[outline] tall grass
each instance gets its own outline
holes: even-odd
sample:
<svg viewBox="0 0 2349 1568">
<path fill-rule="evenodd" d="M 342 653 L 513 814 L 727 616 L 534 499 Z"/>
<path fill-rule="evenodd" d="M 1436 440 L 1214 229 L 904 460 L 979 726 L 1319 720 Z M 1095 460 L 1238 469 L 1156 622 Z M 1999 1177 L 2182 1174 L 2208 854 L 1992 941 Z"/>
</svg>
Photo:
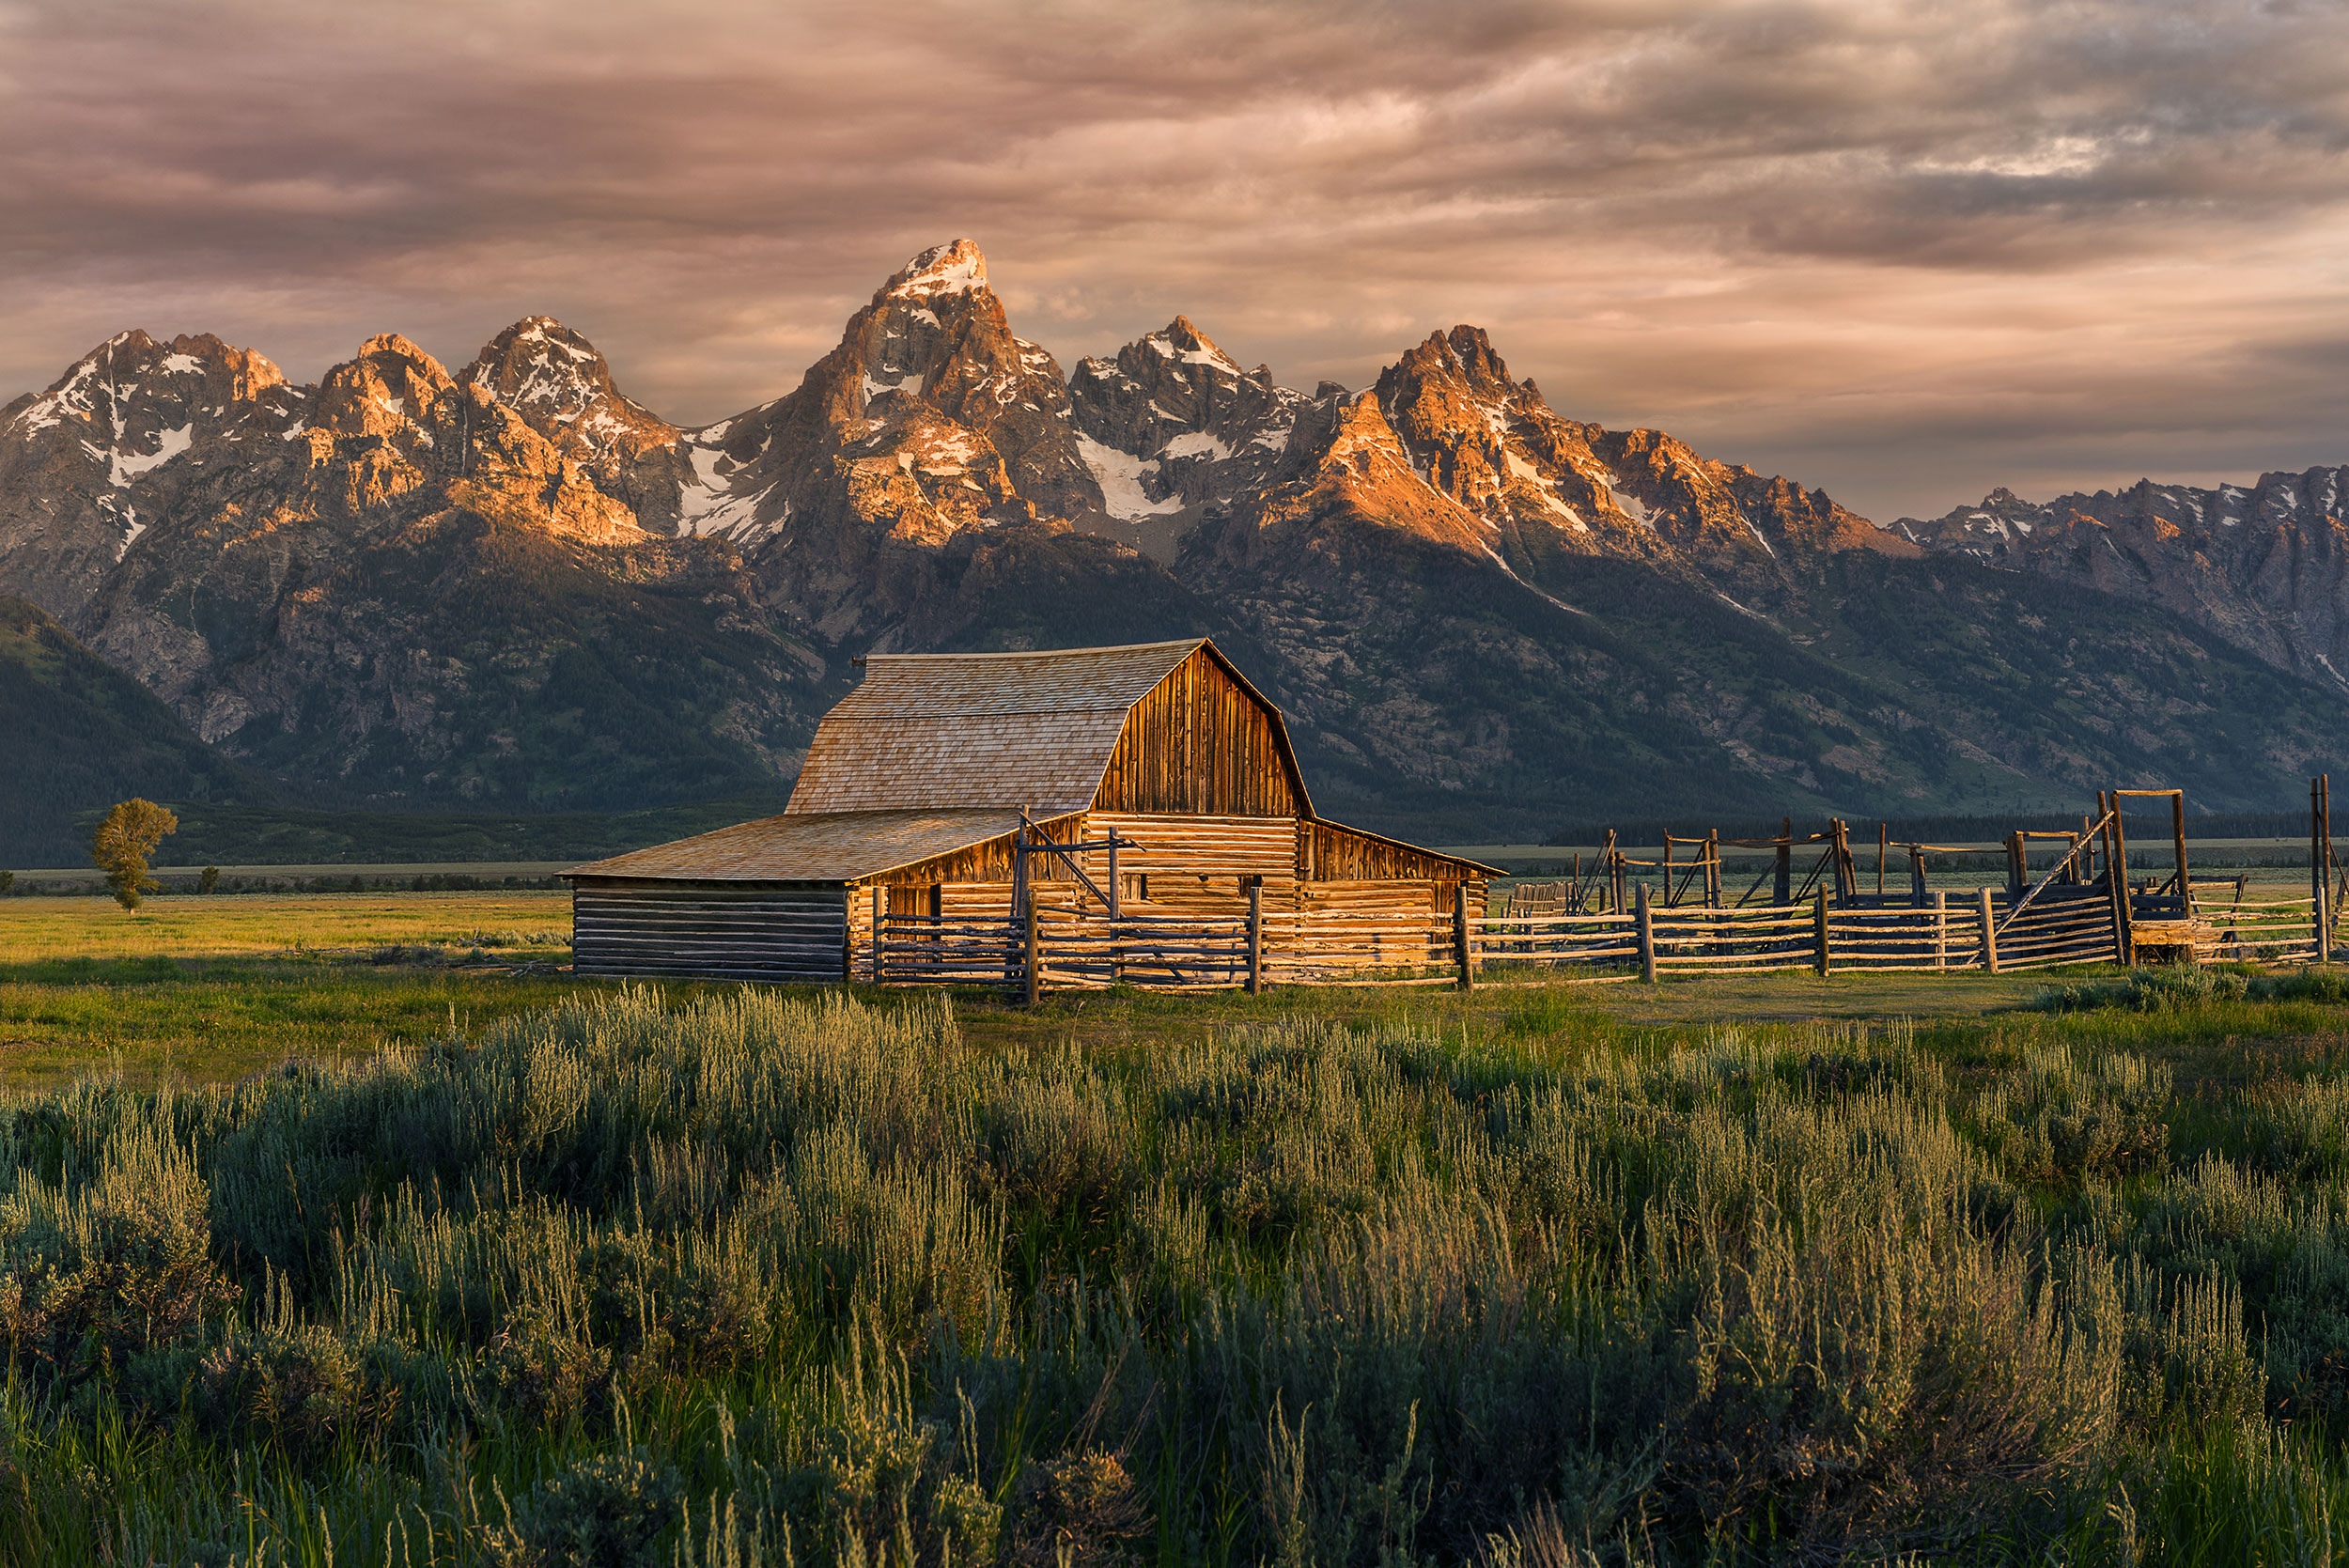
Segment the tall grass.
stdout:
<svg viewBox="0 0 2349 1568">
<path fill-rule="evenodd" d="M 292 1068 L 221 1090 L 141 1093 L 102 1078 L 0 1108 L 0 1562 L 629 1564 L 1190 1562 L 1571 1564 L 1969 1558 L 1975 1560 L 2331 1560 L 2349 1484 L 2349 1263 L 2343 1263 L 2344 1090 L 2326 1079 L 2265 1084 L 2214 1113 L 2139 1055 L 2042 1041 L 2010 1069 L 1954 1072 L 1907 1029 L 1805 1026 L 1544 1049 L 1535 1019 L 1486 1040 L 1410 1021 L 1240 1024 L 1181 1052 L 973 1049 L 940 998 L 879 1006 L 745 992 L 671 1004 L 636 990 L 591 997 L 352 1065 Z"/>
</svg>

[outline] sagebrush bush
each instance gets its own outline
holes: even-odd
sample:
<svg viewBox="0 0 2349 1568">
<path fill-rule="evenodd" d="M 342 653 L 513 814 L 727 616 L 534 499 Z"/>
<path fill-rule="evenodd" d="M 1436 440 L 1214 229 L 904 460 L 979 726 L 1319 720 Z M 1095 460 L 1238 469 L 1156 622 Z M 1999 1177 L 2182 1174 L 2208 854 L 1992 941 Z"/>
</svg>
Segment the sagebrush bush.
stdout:
<svg viewBox="0 0 2349 1568">
<path fill-rule="evenodd" d="M 1951 1067 L 1906 1027 L 1801 1026 L 1547 1044 L 1571 1012 L 1519 1007 L 1492 1037 L 1309 1018 L 1237 1026 L 1185 1049 L 974 1051 L 939 997 L 876 1005 L 747 991 L 677 1005 L 623 991 L 349 1066 L 290 1068 L 214 1092 L 140 1094 L 101 1080 L 0 1107 L 0 1331 L 15 1372 L 0 1390 L 0 1561 L 941 1564 L 1178 1561 L 1597 1563 L 2154 1555 L 2191 1537 L 2164 1467 L 2217 1475 L 2271 1536 L 2326 1551 L 2338 1453 L 2270 1440 L 2279 1420 L 2330 1431 L 2349 1416 L 2349 1250 L 2343 1248 L 2344 1098 L 2334 1078 L 2262 1081 L 2216 1120 L 2144 1053 L 2028 1039 L 1995 1066 Z"/>
</svg>

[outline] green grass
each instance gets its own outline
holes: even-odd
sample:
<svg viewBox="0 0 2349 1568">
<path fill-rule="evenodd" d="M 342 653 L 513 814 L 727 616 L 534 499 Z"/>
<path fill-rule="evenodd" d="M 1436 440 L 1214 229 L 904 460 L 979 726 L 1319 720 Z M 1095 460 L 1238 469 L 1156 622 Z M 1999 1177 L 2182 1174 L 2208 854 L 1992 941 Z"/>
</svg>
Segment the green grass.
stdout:
<svg viewBox="0 0 2349 1568">
<path fill-rule="evenodd" d="M 1912 1554 L 1985 1561 L 2327 1560 L 2340 1554 L 2349 1267 L 2340 1250 L 2349 1097 L 2334 1053 L 2237 1040 L 2241 1072 L 2187 1077 L 2094 1033 L 2108 1025 L 2147 1045 L 2183 1014 L 2006 1013 L 1935 1024 L 1639 1027 L 1569 991 L 1387 1001 L 1349 1019 L 1332 998 L 1212 1007 L 1133 998 L 1101 1036 L 1077 1039 L 1096 1007 L 1062 1011 L 1063 1039 L 981 1041 L 941 998 L 669 997 L 645 988 L 573 999 L 360 1062 L 152 1096 L 101 1082 L 10 1101 L 0 1114 L 0 1307 L 14 1367 L 0 1405 L 0 1560 L 328 1560 L 483 1562 L 781 1560 L 1050 1562 L 1064 1545 L 1099 1561 L 1774 1561 Z M 1167 1049 L 1149 1024 L 1162 1005 L 1220 1013 L 1197 1043 Z"/>
<path fill-rule="evenodd" d="M 417 894 L 392 893 L 151 898 L 131 912 L 106 898 L 22 897 L 0 900 L 0 967 L 50 958 L 218 957 L 358 952 L 394 943 L 449 944 L 475 937 L 560 937 L 568 946 L 570 909 L 568 891 Z"/>
<path fill-rule="evenodd" d="M 199 1082 L 227 1081 L 291 1059 L 343 1059 L 428 1039 L 450 1027 L 481 1024 L 573 994 L 579 987 L 558 970 L 568 962 L 568 899 L 561 893 L 331 895 L 149 900 L 134 914 L 105 899 L 24 898 L 0 901 L 0 1087 L 22 1092 L 54 1086 L 99 1067 L 144 1087 L 173 1076 Z"/>
</svg>

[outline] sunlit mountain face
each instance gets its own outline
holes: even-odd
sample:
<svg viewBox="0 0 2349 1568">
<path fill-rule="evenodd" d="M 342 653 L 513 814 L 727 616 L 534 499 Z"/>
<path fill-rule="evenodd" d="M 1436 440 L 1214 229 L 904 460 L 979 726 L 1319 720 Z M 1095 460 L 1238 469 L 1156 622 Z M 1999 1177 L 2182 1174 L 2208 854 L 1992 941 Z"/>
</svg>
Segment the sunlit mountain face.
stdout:
<svg viewBox="0 0 2349 1568">
<path fill-rule="evenodd" d="M 1618 812 L 1985 809 L 2072 800 L 2120 776 L 2191 780 L 2208 804 L 2272 804 L 2295 770 L 2349 735 L 2341 693 L 2332 471 L 2213 493 L 2156 489 L 2033 507 L 2003 495 L 1935 522 L 1879 527 L 1797 481 L 1712 459 L 1662 430 L 1608 427 L 1560 411 L 1473 325 L 1434 332 L 1361 387 L 1286 388 L 1186 317 L 1067 368 L 1015 328 L 977 245 L 963 239 L 921 252 L 885 279 L 789 394 L 702 427 L 674 425 L 628 395 L 596 346 L 545 315 L 517 320 L 454 373 L 405 336 L 377 335 L 309 386 L 215 337 L 119 334 L 0 413 L 0 590 L 27 598 L 237 765 L 370 802 L 615 808 L 780 787 L 865 649 L 1073 645 L 1213 633 L 1283 702 L 1333 799 L 1377 825 L 1491 833 Z"/>
</svg>

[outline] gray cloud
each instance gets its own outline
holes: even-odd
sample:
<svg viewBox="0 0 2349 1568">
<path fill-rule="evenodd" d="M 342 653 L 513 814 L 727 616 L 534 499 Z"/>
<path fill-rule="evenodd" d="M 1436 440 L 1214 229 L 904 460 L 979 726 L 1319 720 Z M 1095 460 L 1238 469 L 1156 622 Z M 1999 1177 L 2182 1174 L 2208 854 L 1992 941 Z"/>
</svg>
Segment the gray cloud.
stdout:
<svg viewBox="0 0 2349 1568">
<path fill-rule="evenodd" d="M 895 6 L 390 1 L 369 8 L 301 8 L 284 0 L 0 0 L 0 398 L 46 383 L 90 344 L 124 326 L 221 333 L 310 378 L 373 332 L 395 329 L 456 360 L 519 315 L 546 310 L 594 336 L 633 395 L 677 420 L 704 422 L 787 389 L 881 277 L 915 248 L 963 233 L 981 241 L 1019 329 L 1073 361 L 1186 312 L 1238 356 L 1295 382 L 1361 381 L 1430 328 L 1474 320 L 1570 416 L 1666 427 L 1717 456 L 1790 474 L 1875 517 L 1940 509 L 2000 483 L 2038 489 L 2349 460 L 2338 387 L 2349 220 L 2349 17 L 2336 5 L 2032 3 L 1384 5 L 931 0 Z"/>
</svg>

